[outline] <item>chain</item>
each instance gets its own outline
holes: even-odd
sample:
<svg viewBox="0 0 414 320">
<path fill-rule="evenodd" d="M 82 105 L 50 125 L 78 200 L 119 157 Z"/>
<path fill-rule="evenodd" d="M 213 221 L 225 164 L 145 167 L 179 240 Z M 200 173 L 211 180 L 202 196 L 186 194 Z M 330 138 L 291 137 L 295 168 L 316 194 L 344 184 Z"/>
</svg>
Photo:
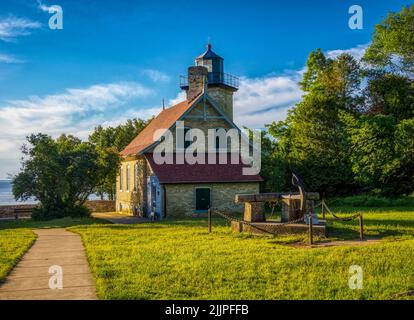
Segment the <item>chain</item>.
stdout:
<svg viewBox="0 0 414 320">
<path fill-rule="evenodd" d="M 325 202 L 322 202 L 322 207 L 323 205 L 330 215 L 331 214 L 336 220 L 345 221 L 351 221 L 361 216 L 361 213 L 357 213 L 349 217 L 347 217 L 343 218 L 336 215 L 332 212 L 326 204 Z"/>
<path fill-rule="evenodd" d="M 253 223 L 236 218 L 228 215 L 216 209 L 211 209 L 216 213 L 222 217 L 229 221 L 232 221 L 244 224 L 249 226 L 260 231 L 262 231 L 269 234 L 275 235 L 277 233 L 269 231 L 261 227 L 270 227 L 270 226 L 274 228 L 276 227 L 277 229 L 282 228 L 288 225 L 297 223 L 302 222 L 304 221 L 304 217 L 299 218 L 295 220 L 290 221 L 283 223 L 276 224 L 272 223 L 260 223 L 260 227 L 254 223 Z"/>
</svg>

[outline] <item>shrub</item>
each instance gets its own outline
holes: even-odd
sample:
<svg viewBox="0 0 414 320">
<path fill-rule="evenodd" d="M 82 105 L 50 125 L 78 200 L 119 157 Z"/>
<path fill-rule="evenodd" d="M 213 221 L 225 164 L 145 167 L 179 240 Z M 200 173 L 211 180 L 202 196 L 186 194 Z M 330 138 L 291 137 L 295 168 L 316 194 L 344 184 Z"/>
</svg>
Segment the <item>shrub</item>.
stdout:
<svg viewBox="0 0 414 320">
<path fill-rule="evenodd" d="M 328 204 L 331 203 L 336 206 L 363 207 L 395 207 L 414 206 L 414 197 L 407 197 L 389 198 L 380 196 L 364 195 L 360 195 L 358 196 L 353 196 L 328 200 L 327 201 Z"/>
<path fill-rule="evenodd" d="M 41 221 L 50 220 L 54 219 L 67 217 L 78 218 L 84 218 L 89 217 L 91 212 L 87 207 L 83 206 L 77 206 L 70 208 L 66 208 L 68 207 L 58 209 L 54 208 L 39 206 L 41 207 L 34 208 L 32 213 L 32 217 L 34 220 Z"/>
</svg>

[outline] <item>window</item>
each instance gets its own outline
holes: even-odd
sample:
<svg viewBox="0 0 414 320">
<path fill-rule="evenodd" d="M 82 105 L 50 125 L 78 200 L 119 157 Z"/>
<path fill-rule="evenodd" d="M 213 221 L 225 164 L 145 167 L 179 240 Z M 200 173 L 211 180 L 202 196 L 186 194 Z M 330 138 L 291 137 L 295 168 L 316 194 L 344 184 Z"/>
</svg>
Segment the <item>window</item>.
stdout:
<svg viewBox="0 0 414 320">
<path fill-rule="evenodd" d="M 131 166 L 127 165 L 126 170 L 126 190 L 128 193 L 130 186 L 130 167 Z"/>
<path fill-rule="evenodd" d="M 186 139 L 187 133 L 192 129 L 189 127 L 182 127 L 177 131 L 179 131 L 177 134 L 176 151 L 178 152 L 178 151 L 182 152 L 186 150 L 192 143 L 192 140 L 191 133 L 189 137 L 187 137 L 191 140 L 187 141 Z M 181 135 L 183 138 L 183 140 L 181 140 Z"/>
<path fill-rule="evenodd" d="M 123 175 L 122 164 L 120 169 L 119 176 L 119 183 L 120 191 L 124 190 L 123 189 Z"/>
<path fill-rule="evenodd" d="M 184 127 L 184 149 L 187 149 L 192 143 L 192 141 L 186 140 L 187 133 L 189 132 L 191 128 L 186 127 L 185 129 Z"/>
<path fill-rule="evenodd" d="M 138 181 L 138 164 L 135 164 L 134 171 L 134 191 L 137 191 Z"/>
<path fill-rule="evenodd" d="M 215 148 L 217 152 L 227 152 L 227 147 L 228 139 L 226 129 L 222 128 L 217 128 L 215 134 Z"/>
<path fill-rule="evenodd" d="M 196 64 L 198 65 L 196 66 L 205 66 L 203 67 L 207 68 L 208 72 L 212 72 L 213 67 L 212 64 L 212 60 L 208 59 L 204 60 L 205 59 L 199 59 L 201 60 L 197 60 Z"/>
</svg>

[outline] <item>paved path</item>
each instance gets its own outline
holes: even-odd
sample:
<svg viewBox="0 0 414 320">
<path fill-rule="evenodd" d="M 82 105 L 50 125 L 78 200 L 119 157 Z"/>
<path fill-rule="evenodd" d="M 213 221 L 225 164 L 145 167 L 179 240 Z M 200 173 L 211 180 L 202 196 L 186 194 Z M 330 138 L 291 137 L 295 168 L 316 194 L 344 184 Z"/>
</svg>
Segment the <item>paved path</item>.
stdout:
<svg viewBox="0 0 414 320">
<path fill-rule="evenodd" d="M 111 222 L 115 224 L 138 224 L 148 222 L 151 220 L 145 218 L 134 216 L 129 216 L 117 213 L 92 213 L 92 216 L 95 218 L 103 219 Z"/>
<path fill-rule="evenodd" d="M 35 243 L 9 275 L 4 283 L 0 288 L 0 300 L 4 299 L 23 300 L 29 299 L 40 300 L 86 300 L 97 299 L 94 284 L 80 236 L 63 229 L 39 229 L 34 231 L 38 237 Z M 62 267 L 63 275 L 63 289 L 55 289 L 53 290 L 49 288 L 49 281 L 53 274 L 49 274 L 49 268 L 54 265 Z"/>
</svg>

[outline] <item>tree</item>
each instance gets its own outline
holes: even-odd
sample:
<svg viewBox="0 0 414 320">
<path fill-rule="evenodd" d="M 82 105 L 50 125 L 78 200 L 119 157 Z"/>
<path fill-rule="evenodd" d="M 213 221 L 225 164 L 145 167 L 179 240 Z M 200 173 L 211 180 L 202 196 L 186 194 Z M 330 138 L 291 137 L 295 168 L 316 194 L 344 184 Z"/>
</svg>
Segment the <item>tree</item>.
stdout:
<svg viewBox="0 0 414 320">
<path fill-rule="evenodd" d="M 350 142 L 350 146 L 352 151 L 350 157 L 354 174 L 357 181 L 368 191 L 375 191 L 384 195 L 389 196 L 408 195 L 414 191 L 414 119 L 408 119 L 396 124 L 396 119 L 389 115 L 377 115 L 373 116 L 362 116 L 358 118 L 348 117 L 348 127 Z"/>
<path fill-rule="evenodd" d="M 118 166 L 112 167 L 112 157 L 114 153 L 118 153 L 124 149 L 149 123 L 152 120 L 130 119 L 124 124 L 119 125 L 116 127 L 110 127 L 104 128 L 99 125 L 89 137 L 89 142 L 96 146 L 98 152 L 102 154 L 102 161 L 106 164 L 108 173 L 102 184 L 96 187 L 94 191 L 102 197 L 106 194 L 110 200 L 113 200 L 115 196 L 115 189 L 116 177 L 118 173 Z"/>
<path fill-rule="evenodd" d="M 380 114 L 393 116 L 398 121 L 405 119 L 409 119 L 414 117 L 414 87 L 412 82 L 405 76 L 386 73 L 381 73 L 374 76 L 369 80 L 366 92 L 367 100 L 366 112 L 370 115 L 375 115 Z"/>
<path fill-rule="evenodd" d="M 285 183 L 291 178 L 286 178 L 285 174 L 286 175 L 290 175 L 287 167 L 288 163 L 282 152 L 280 150 L 277 141 L 270 136 L 267 131 L 262 131 L 261 146 L 261 175 L 265 181 L 262 184 L 261 188 L 263 192 L 272 192 L 276 191 L 289 190 L 286 188 L 290 188 L 290 183 Z"/>
<path fill-rule="evenodd" d="M 336 59 L 327 59 L 320 50 L 310 54 L 307 64 L 308 68 L 304 75 L 304 79 L 301 83 L 301 87 L 305 92 L 303 99 L 288 115 L 286 121 L 271 124 L 268 128 L 269 133 L 277 140 L 279 158 L 287 159 L 287 163 L 284 167 L 297 172 L 306 183 L 308 188 L 322 193 L 346 191 L 353 186 L 353 177 L 348 155 L 349 150 L 345 124 L 342 119 L 342 113 L 357 113 L 360 108 L 361 99 L 358 93 L 360 82 L 360 70 L 358 62 L 350 56 L 345 54 L 340 56 Z M 281 179 L 285 180 L 286 174 L 283 174 Z"/>
<path fill-rule="evenodd" d="M 409 7 L 404 7 L 400 13 L 391 13 L 379 24 L 375 28 L 371 45 L 367 50 L 363 59 L 367 65 L 368 84 L 365 93 L 366 98 L 365 115 L 351 119 L 349 127 L 350 140 L 352 153 L 351 160 L 355 178 L 369 190 L 373 190 L 389 196 L 408 194 L 414 190 L 414 171 L 413 167 L 414 137 L 413 127 L 414 117 L 414 84 L 413 80 L 414 70 L 414 4 Z"/>
<path fill-rule="evenodd" d="M 32 196 L 40 201 L 40 207 L 33 212 L 33 219 L 44 219 L 59 218 L 67 216 L 88 216 L 88 211 L 84 206 L 85 202 L 96 187 L 100 185 L 108 173 L 109 163 L 116 168 L 119 163 L 117 153 L 111 157 L 107 154 L 103 157 L 91 143 L 83 142 L 76 137 L 63 135 L 55 140 L 44 134 L 32 135 L 26 138 L 29 144 L 22 147 L 22 151 L 25 157 L 22 161 L 21 172 L 13 178 L 13 193 L 16 200 L 26 200 Z"/>
<path fill-rule="evenodd" d="M 388 69 L 388 71 L 405 74 L 412 78 L 414 71 L 414 5 L 403 8 L 401 12 L 397 13 L 390 13 L 380 24 L 376 25 L 371 44 L 365 53 L 364 60 L 373 66 L 382 69 Z"/>
</svg>

